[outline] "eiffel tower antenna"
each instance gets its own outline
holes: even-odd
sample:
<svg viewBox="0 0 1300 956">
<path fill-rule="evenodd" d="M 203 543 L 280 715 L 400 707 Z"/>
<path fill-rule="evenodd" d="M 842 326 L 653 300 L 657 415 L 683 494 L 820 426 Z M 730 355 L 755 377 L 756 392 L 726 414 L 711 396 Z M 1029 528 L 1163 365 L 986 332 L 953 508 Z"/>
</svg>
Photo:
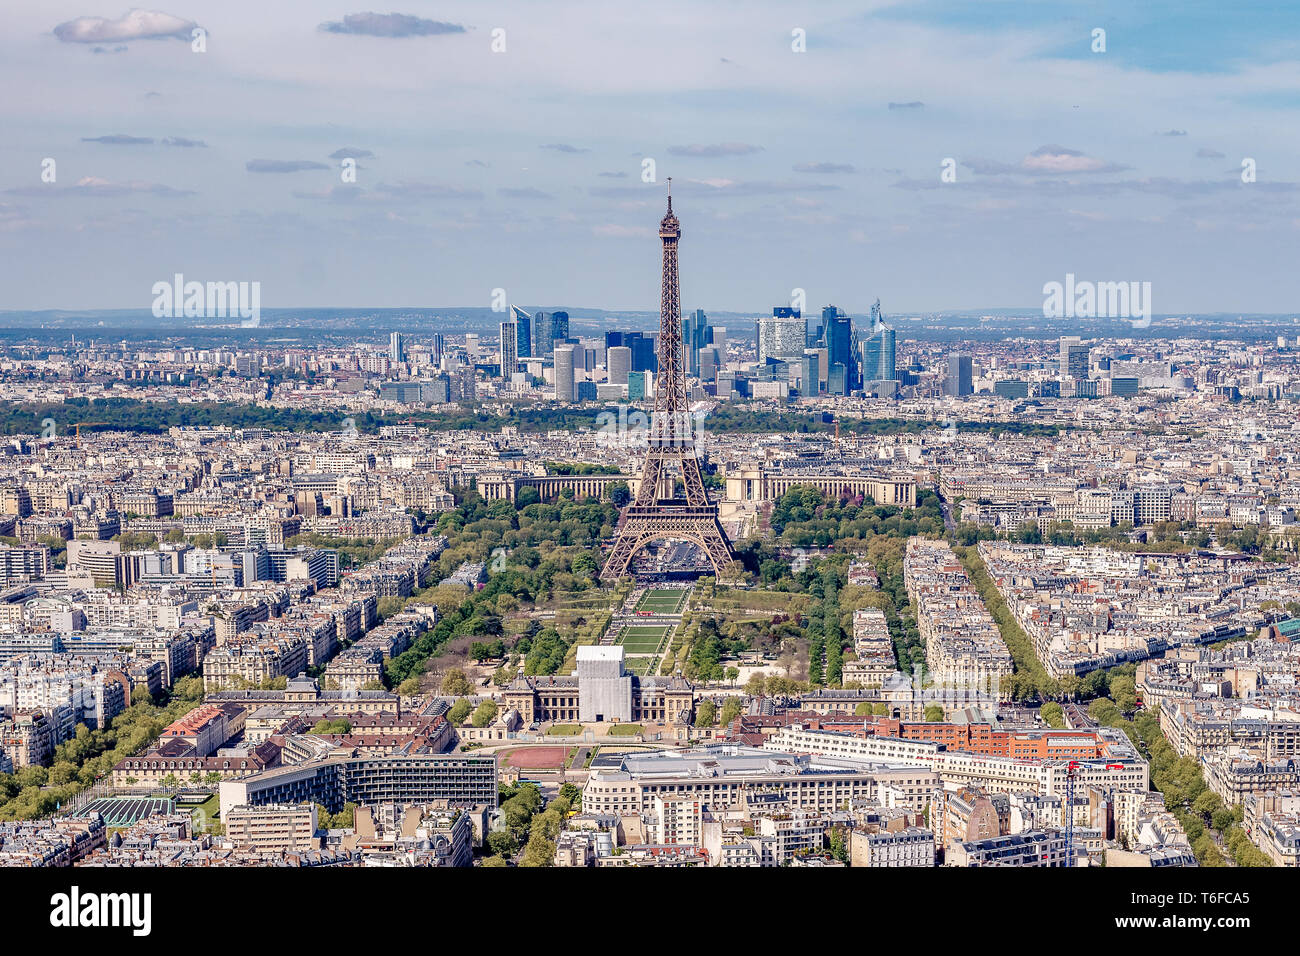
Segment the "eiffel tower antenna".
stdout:
<svg viewBox="0 0 1300 956">
<path fill-rule="evenodd" d="M 628 505 L 620 521 L 620 529 L 600 576 L 611 581 L 627 573 L 635 554 L 653 540 L 684 539 L 702 547 L 719 579 L 734 558 L 718 517 L 718 506 L 710 502 L 704 487 L 686 390 L 681 331 L 678 262 L 678 243 L 682 229 L 671 208 L 671 181 L 669 177 L 668 210 L 661 221 L 659 233 L 663 246 L 661 290 L 661 323 L 658 347 L 658 376 L 646 458 L 635 499 Z M 680 476 L 685 498 L 676 497 L 676 483 Z M 660 498 L 661 484 L 669 496 Z"/>
</svg>

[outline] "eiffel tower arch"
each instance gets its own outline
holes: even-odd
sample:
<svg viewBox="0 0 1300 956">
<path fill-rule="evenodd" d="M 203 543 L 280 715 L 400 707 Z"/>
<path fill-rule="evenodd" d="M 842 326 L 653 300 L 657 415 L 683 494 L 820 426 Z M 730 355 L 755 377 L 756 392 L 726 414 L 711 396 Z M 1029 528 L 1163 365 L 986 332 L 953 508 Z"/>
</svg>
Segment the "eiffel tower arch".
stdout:
<svg viewBox="0 0 1300 956">
<path fill-rule="evenodd" d="M 694 423 L 687 399 L 681 335 L 678 261 L 679 222 L 672 211 L 670 178 L 667 211 L 658 230 L 662 241 L 661 322 L 658 347 L 659 368 L 646 457 L 637 494 L 621 516 L 618 534 L 600 575 L 611 581 L 627 573 L 637 552 L 654 540 L 680 539 L 693 542 L 704 551 L 719 579 L 734 557 L 718 517 L 718 506 L 709 500 L 702 481 Z M 674 488 L 672 497 L 660 497 L 661 486 Z M 676 496 L 676 481 L 681 481 L 685 497 Z"/>
</svg>

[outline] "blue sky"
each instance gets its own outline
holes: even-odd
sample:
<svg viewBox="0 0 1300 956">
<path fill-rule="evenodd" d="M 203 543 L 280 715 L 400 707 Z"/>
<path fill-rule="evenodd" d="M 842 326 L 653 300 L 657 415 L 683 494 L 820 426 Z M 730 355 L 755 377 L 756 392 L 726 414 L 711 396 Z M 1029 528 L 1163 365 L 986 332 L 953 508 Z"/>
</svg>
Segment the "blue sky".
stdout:
<svg viewBox="0 0 1300 956">
<path fill-rule="evenodd" d="M 1299 311 L 1295 260 L 1300 229 L 1299 14 L 1285 3 L 817 2 L 410 2 L 379 14 L 331 0 L 165 4 L 133 15 L 119 4 L 66 0 L 23 6 L 10 2 L 0 51 L 0 308 L 149 308 L 152 284 L 182 271 L 188 279 L 260 281 L 263 306 L 487 306 L 496 287 L 520 305 L 655 309 L 664 177 L 674 176 L 675 207 L 682 221 L 682 303 L 689 308 L 762 312 L 804 288 L 809 302 L 864 312 L 876 297 L 893 313 L 1041 305 L 1043 284 L 1065 278 L 1151 281 L 1156 313 Z M 342 182 L 341 160 L 356 155 L 356 184 Z M 190 49 L 195 24 L 208 33 L 205 53 Z M 1256 161 L 1257 181 L 1241 182 L 1244 159 Z M 644 159 L 654 159 L 657 182 L 641 182 Z M 956 161 L 956 182 L 939 180 L 946 158 Z M 1106 30 L 1106 52 L 1092 52 L 1095 28 Z M 41 181 L 44 159 L 55 160 L 56 182 Z M 806 52 L 792 51 L 793 30 L 805 31 Z M 493 30 L 504 30 L 505 52 L 492 52 Z"/>
</svg>

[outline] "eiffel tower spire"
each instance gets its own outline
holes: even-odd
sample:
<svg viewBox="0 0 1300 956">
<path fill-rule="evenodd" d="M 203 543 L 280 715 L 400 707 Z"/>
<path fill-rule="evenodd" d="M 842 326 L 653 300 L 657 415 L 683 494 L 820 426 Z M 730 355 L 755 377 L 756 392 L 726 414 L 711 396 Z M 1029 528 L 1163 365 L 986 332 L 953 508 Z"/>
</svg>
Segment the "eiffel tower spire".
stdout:
<svg viewBox="0 0 1300 956">
<path fill-rule="evenodd" d="M 637 494 L 622 516 L 619 532 L 600 576 L 613 580 L 627 572 L 636 553 L 653 540 L 680 539 L 692 541 L 704 550 L 718 578 L 734 558 L 718 518 L 718 507 L 709 501 L 700 472 L 698 449 L 686 391 L 681 331 L 678 265 L 678 244 L 681 234 L 680 224 L 671 207 L 671 183 L 668 179 L 668 210 L 661 221 L 659 233 L 663 246 L 661 293 L 661 321 L 658 348 L 659 367 L 646 457 Z M 660 485 L 672 481 L 673 497 L 659 498 Z M 676 497 L 675 486 L 679 477 L 684 489 L 685 499 Z"/>
</svg>

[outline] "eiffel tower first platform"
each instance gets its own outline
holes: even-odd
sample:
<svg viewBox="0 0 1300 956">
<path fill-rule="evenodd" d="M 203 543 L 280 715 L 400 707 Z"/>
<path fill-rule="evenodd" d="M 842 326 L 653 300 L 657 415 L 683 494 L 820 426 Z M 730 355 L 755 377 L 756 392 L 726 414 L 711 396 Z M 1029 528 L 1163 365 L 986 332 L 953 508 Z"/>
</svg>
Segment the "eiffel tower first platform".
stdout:
<svg viewBox="0 0 1300 956">
<path fill-rule="evenodd" d="M 669 178 L 667 213 L 661 221 L 659 233 L 662 243 L 661 322 L 658 347 L 659 370 L 645 462 L 637 495 L 621 516 L 618 533 L 600 576 L 609 581 L 628 573 L 635 553 L 654 540 L 680 539 L 692 542 L 704 551 L 719 579 L 734 557 L 718 517 L 718 507 L 709 501 L 702 480 L 693 422 L 687 400 L 681 331 L 678 262 L 679 222 L 673 213 Z M 659 498 L 660 487 L 675 488 L 679 477 L 686 497 Z"/>
</svg>

